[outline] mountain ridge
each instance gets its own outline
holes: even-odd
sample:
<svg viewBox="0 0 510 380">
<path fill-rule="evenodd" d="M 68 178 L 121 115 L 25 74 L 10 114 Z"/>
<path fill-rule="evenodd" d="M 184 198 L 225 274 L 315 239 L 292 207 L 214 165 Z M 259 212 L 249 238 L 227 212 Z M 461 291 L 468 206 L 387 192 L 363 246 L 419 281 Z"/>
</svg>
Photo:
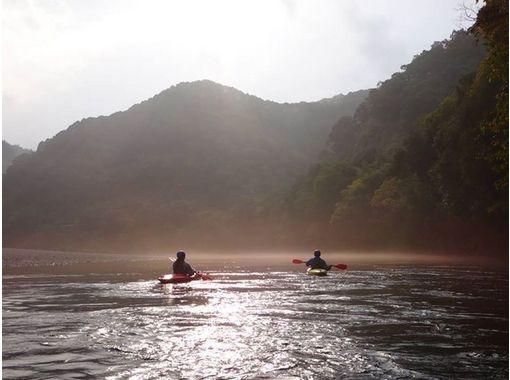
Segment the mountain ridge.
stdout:
<svg viewBox="0 0 510 380">
<path fill-rule="evenodd" d="M 16 158 L 22 154 L 28 153 L 32 153 L 34 151 L 27 149 L 15 144 L 11 144 L 5 140 L 2 140 L 2 173 L 5 173 L 7 169 L 12 163 Z"/>
<path fill-rule="evenodd" d="M 352 96 L 351 103 L 305 103 L 281 104 L 261 99 L 211 81 L 180 83 L 128 109 L 110 115 L 83 119 L 51 138 L 40 143 L 35 154 L 20 161 L 6 174 L 4 192 L 4 241 L 13 246 L 66 245 L 78 241 L 100 240 L 97 231 L 126 239 L 136 231 L 147 229 L 146 235 L 172 236 L 169 240 L 181 239 L 180 235 L 193 235 L 190 230 L 211 230 L 211 225 L 228 227 L 232 222 L 232 214 L 256 211 L 269 195 L 284 190 L 311 163 L 317 160 L 332 125 L 341 115 L 351 115 L 368 91 L 361 91 Z M 172 231 L 168 222 L 179 218 L 185 232 Z M 34 213 L 39 216 L 36 222 L 32 221 Z"/>
</svg>

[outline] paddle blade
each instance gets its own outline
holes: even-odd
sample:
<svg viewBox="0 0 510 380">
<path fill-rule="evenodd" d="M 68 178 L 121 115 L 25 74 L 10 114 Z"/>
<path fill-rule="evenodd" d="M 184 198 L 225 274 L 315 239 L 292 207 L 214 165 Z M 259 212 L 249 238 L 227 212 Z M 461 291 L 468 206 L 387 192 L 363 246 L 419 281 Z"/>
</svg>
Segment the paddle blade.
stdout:
<svg viewBox="0 0 510 380">
<path fill-rule="evenodd" d="M 306 263 L 302 260 L 298 259 L 293 259 L 292 262 L 294 264 L 301 264 Z"/>
<path fill-rule="evenodd" d="M 335 264 L 337 265 L 333 265 L 333 267 L 344 270 L 347 269 L 347 265 L 345 264 Z"/>
<path fill-rule="evenodd" d="M 203 274 L 199 273 L 198 275 L 200 276 L 202 280 L 207 281 L 212 281 L 213 279 L 212 277 L 206 274 Z"/>
</svg>

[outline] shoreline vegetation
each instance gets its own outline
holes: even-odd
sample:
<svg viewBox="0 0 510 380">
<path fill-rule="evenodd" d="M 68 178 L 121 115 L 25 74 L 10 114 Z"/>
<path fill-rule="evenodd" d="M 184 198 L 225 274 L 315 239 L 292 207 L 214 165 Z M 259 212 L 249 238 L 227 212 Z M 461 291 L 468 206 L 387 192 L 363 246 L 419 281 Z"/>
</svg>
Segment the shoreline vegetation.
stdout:
<svg viewBox="0 0 510 380">
<path fill-rule="evenodd" d="M 279 250 L 316 246 L 331 250 L 436 252 L 446 256 L 479 257 L 508 262 L 508 3 L 501 0 L 489 0 L 479 11 L 475 24 L 467 31 L 454 31 L 449 39 L 437 42 L 376 87 L 310 103 L 278 104 L 206 80 L 176 85 L 124 112 L 82 120 L 40 144 L 36 152 L 19 155 L 3 176 L 3 247 L 103 251 L 149 251 L 177 245 L 194 249 L 221 250 Z"/>
</svg>

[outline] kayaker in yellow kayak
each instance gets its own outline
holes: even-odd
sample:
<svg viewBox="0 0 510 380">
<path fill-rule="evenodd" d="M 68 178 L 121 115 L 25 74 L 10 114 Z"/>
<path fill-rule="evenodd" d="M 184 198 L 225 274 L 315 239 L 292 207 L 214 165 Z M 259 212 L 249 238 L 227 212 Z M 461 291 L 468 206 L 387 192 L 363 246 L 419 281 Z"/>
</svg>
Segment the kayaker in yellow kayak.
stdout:
<svg viewBox="0 0 510 380">
<path fill-rule="evenodd" d="M 330 270 L 332 267 L 332 265 L 328 265 L 322 258 L 320 258 L 321 254 L 320 250 L 316 249 L 314 252 L 314 257 L 310 259 L 305 263 L 307 267 L 310 267 L 310 269 L 321 269 Z"/>
<path fill-rule="evenodd" d="M 176 274 L 182 274 L 190 276 L 192 276 L 196 274 L 196 272 L 189 264 L 184 261 L 186 254 L 184 251 L 181 250 L 176 253 L 177 258 L 173 263 L 173 273 Z"/>
</svg>

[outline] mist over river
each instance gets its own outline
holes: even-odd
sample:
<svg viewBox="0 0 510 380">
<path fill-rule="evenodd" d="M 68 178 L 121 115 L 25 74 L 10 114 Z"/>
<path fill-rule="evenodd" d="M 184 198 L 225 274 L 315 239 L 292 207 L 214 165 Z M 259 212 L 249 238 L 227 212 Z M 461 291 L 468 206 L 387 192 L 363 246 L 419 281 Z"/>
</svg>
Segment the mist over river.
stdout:
<svg viewBox="0 0 510 380">
<path fill-rule="evenodd" d="M 156 277 L 169 271 L 169 254 L 139 256 L 49 252 L 3 249 L 3 349 L 3 379 L 273 379 L 508 379 L 508 267 L 500 268 L 420 261 L 412 263 L 396 259 L 374 263 L 325 253 L 323 257 L 332 264 L 344 262 L 350 265 L 347 271 L 332 270 L 326 278 L 306 276 L 303 265 L 292 265 L 291 258 L 307 259 L 307 255 L 292 253 L 272 256 L 271 260 L 252 252 L 237 256 L 195 255 L 190 251 L 187 258 L 194 267 L 210 274 L 214 280 L 175 285 L 160 285 Z"/>
</svg>

